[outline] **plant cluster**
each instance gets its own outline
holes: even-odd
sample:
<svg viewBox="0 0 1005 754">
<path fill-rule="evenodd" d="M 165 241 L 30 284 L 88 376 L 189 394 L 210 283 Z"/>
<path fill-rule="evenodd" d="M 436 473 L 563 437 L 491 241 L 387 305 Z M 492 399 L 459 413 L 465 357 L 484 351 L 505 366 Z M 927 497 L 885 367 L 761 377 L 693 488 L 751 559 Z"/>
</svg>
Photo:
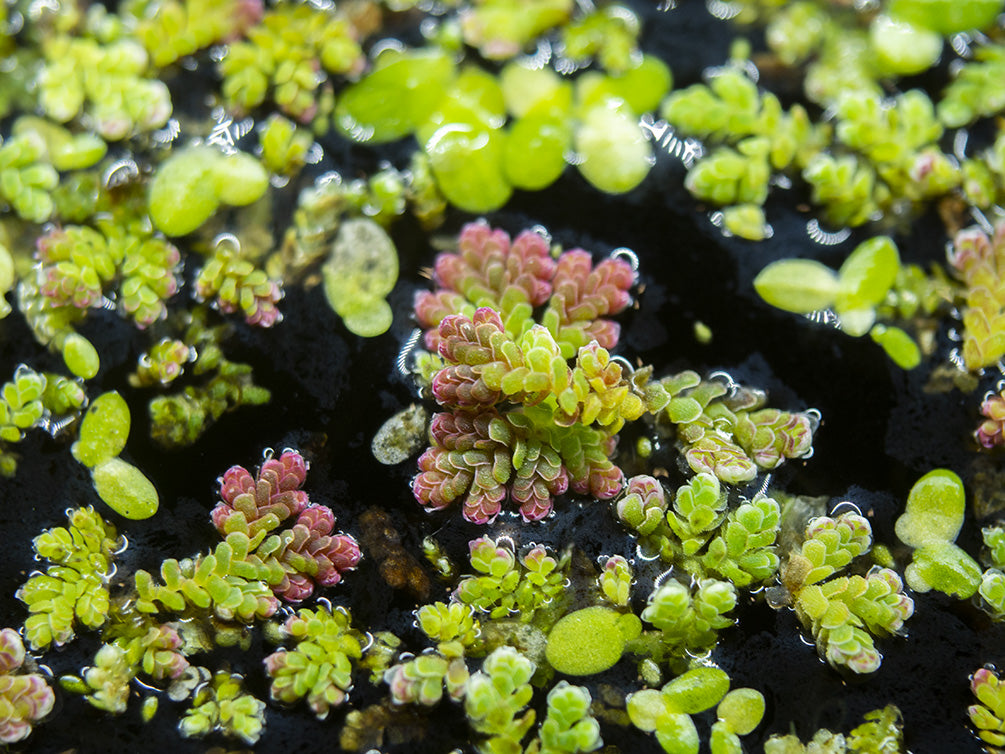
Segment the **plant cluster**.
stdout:
<svg viewBox="0 0 1005 754">
<path fill-rule="evenodd" d="M 412 484 L 416 499 L 428 508 L 444 508 L 460 498 L 465 518 L 483 524 L 495 518 L 507 497 L 518 503 L 525 520 L 537 520 L 551 513 L 553 498 L 569 489 L 608 500 L 620 491 L 624 475 L 610 460 L 615 434 L 625 421 L 640 418 L 646 406 L 603 343 L 615 346 L 620 328 L 605 317 L 624 309 L 634 277 L 628 264 L 618 259 L 605 260 L 594 268 L 586 251 L 565 251 L 556 262 L 551 259 L 545 239 L 528 231 L 511 243 L 507 234 L 476 223 L 462 232 L 459 252 L 439 256 L 435 275 L 440 291 L 420 293 L 416 300 L 417 318 L 427 329 L 426 346 L 436 349 L 440 360 L 430 360 L 432 395 L 446 411 L 434 415 L 430 431 L 432 445 L 419 460 L 421 473 Z M 547 303 L 539 325 L 532 317 L 534 307 Z M 575 354 L 572 368 L 566 360 Z"/>
<path fill-rule="evenodd" d="M 872 545 L 872 529 L 867 519 L 855 513 L 843 513 L 833 517 L 818 517 L 807 524 L 802 546 L 790 552 L 780 571 L 781 583 L 800 620 L 813 635 L 819 654 L 835 667 L 842 667 L 859 674 L 875 672 L 880 666 L 882 657 L 875 646 L 874 637 L 901 634 L 903 624 L 914 613 L 914 601 L 904 593 L 901 577 L 893 569 L 876 567 L 864 574 L 836 575 L 851 566 L 855 559 L 868 553 Z"/>
<path fill-rule="evenodd" d="M 315 3 L 249 0 L 127 0 L 114 11 L 57 0 L 47 3 L 0 2 L 0 115 L 7 115 L 0 144 L 0 319 L 9 314 L 8 291 L 38 342 L 61 354 L 72 378 L 20 365 L 0 391 L 0 474 L 17 474 L 15 447 L 32 428 L 77 432 L 70 453 L 89 471 L 96 495 L 124 519 L 147 518 L 159 508 L 158 490 L 129 459 L 130 406 L 109 383 L 127 372 L 76 331 L 101 327 L 96 309 L 113 309 L 134 323 L 130 385 L 146 392 L 152 438 L 168 450 L 195 443 L 223 413 L 270 400 L 247 365 L 227 359 L 223 343 L 232 328 L 279 326 L 286 287 L 318 285 L 350 334 L 372 338 L 390 330 L 400 263 L 391 225 L 408 213 L 427 231 L 460 213 L 494 212 L 519 191 L 542 191 L 563 177 L 614 195 L 642 187 L 661 149 L 683 159 L 686 191 L 719 211 L 710 218 L 729 235 L 769 239 L 768 200 L 794 187 L 832 227 L 869 226 L 870 236 L 842 260 L 784 259 L 765 267 L 753 286 L 774 307 L 835 322 L 850 336 L 870 335 L 901 368 L 913 369 L 937 349 L 938 317 L 962 307 L 961 364 L 974 376 L 1005 356 L 1000 264 L 1005 157 L 1001 0 L 891 0 L 886 3 L 738 0 L 708 7 L 763 26 L 767 54 L 736 42 L 727 65 L 677 92 L 667 63 L 651 54 L 637 14 L 618 3 L 510 0 Z M 383 700 L 347 714 L 341 742 L 376 749 L 430 723 L 416 710 L 454 704 L 480 753 L 568 754 L 601 748 L 601 726 L 634 725 L 669 752 L 697 752 L 704 724 L 713 754 L 739 751 L 764 718 L 765 698 L 711 665 L 745 598 L 791 606 L 831 666 L 863 675 L 880 669 L 876 638 L 900 634 L 915 605 L 893 567 L 900 559 L 910 588 L 978 601 L 994 622 L 1005 617 L 1005 531 L 999 522 L 984 527 L 983 567 L 956 542 L 967 512 L 962 481 L 947 469 L 928 473 L 913 486 L 895 530 L 906 550 L 874 549 L 869 519 L 849 513 L 812 518 L 794 546 L 790 499 L 769 480 L 785 460 L 809 458 L 820 415 L 770 407 L 763 391 L 686 369 L 662 378 L 613 354 L 637 277 L 626 253 L 596 262 L 582 249 L 562 250 L 539 231 L 510 236 L 481 221 L 465 225 L 454 248 L 438 256 L 413 311 L 425 339 L 414 369 L 436 416 L 418 406 L 387 431 L 402 436 L 388 463 L 402 462 L 429 436 L 411 492 L 430 512 L 458 505 L 466 521 L 489 527 L 510 504 L 528 524 L 550 517 L 566 492 L 607 501 L 628 533 L 623 554 L 601 555 L 595 567 L 583 542 L 520 545 L 501 523 L 469 542 L 465 576 L 432 538 L 423 549 L 450 596 L 432 597 L 433 583 L 383 509 L 356 518 L 364 548 L 387 585 L 416 595 L 415 628 L 429 646 L 415 654 L 403 638 L 352 624 L 359 612 L 318 598 L 361 561 L 361 545 L 303 491 L 308 463 L 294 450 L 268 456 L 255 474 L 238 465 L 224 473 L 211 519 L 222 540 L 208 551 L 111 581 L 125 539 L 91 507 L 77 507 L 33 540 L 39 567 L 16 593 L 28 610 L 22 636 L 33 651 L 59 647 L 89 629 L 101 640 L 91 666 L 60 681 L 98 710 L 121 715 L 141 687 L 143 720 L 156 714 L 159 700 L 189 701 L 177 728 L 183 736 L 221 735 L 254 746 L 264 730 L 267 705 L 249 691 L 268 683 L 273 703 L 308 705 L 315 718 L 340 717 L 356 682 L 387 686 Z M 20 742 L 53 709 L 54 695 L 12 628 L 0 631 L 0 744 Z M 769 738 L 766 752 L 899 750 L 900 713 L 892 706 L 873 712 L 847 737 L 821 729 L 806 746 L 793 736 Z M 987 210 L 999 224 L 956 233 L 947 268 L 906 263 L 915 252 L 886 234 L 935 206 L 952 234 Z M 995 670 L 973 674 L 971 720 L 985 744 L 1005 746 L 1002 695 Z M 257 624 L 277 648 L 248 677 L 193 664 L 192 657 L 215 646 L 248 646 Z M 984 399 L 976 441 L 990 452 L 1005 442 L 1005 394 L 998 387 Z M 658 468 L 646 436 L 633 454 L 615 455 L 619 432 L 630 428 L 670 442 L 677 469 Z M 300 189 L 334 161 L 340 166 L 301 191 L 291 224 L 282 228 L 283 188 Z M 793 67 L 805 101 L 768 91 L 779 68 Z M 356 156 L 391 142 L 395 164 L 360 172 Z M 948 79 L 941 98 L 905 86 L 929 70 Z M 422 19 L 408 46 L 374 39 L 383 24 L 395 32 Z M 635 662 L 639 677 L 618 670 L 586 689 L 554 676 L 594 676 Z M 632 693 L 613 702 L 607 680 L 632 677 Z M 173 119 L 173 100 L 192 83 L 191 107 Z M 282 602 L 307 604 L 274 620 Z M 841 242 L 817 225 L 812 240 Z"/>
<path fill-rule="evenodd" d="M 55 695 L 41 674 L 31 672 L 31 665 L 26 666 L 27 657 L 21 638 L 13 628 L 5 628 L 0 631 L 0 743 L 7 745 L 22 741 L 30 735 L 33 725 L 44 718 L 52 711 L 55 701 Z"/>
</svg>

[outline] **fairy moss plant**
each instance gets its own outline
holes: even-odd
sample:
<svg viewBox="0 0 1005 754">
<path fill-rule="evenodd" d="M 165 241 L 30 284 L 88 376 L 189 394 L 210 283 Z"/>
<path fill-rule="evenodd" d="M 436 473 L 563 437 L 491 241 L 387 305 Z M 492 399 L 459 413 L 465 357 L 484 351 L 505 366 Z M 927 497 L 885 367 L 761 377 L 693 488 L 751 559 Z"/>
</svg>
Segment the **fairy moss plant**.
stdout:
<svg viewBox="0 0 1005 754">
<path fill-rule="evenodd" d="M 709 1 L 707 10 L 729 16 L 751 40 L 737 39 L 720 61 L 723 25 L 709 39 L 690 38 L 702 4 L 570 0 L 355 0 L 341 3 L 244 0 L 0 1 L 0 319 L 8 379 L 0 390 L 0 469 L 13 491 L 62 444 L 90 475 L 115 524 L 103 519 L 85 482 L 44 480 L 86 498 L 3 500 L 9 517 L 32 519 L 37 568 L 5 558 L 16 571 L 29 651 L 54 651 L 79 637 L 90 658 L 58 680 L 76 699 L 60 706 L 74 729 L 82 704 L 230 745 L 293 748 L 322 733 L 349 751 L 468 748 L 493 754 L 559 754 L 610 748 L 773 752 L 903 749 L 897 709 L 877 710 L 849 734 L 817 733 L 808 744 L 759 731 L 767 707 L 772 733 L 799 689 L 731 654 L 748 620 L 790 605 L 823 657 L 840 671 L 878 671 L 885 636 L 901 634 L 915 606 L 895 568 L 915 591 L 935 590 L 979 604 L 959 633 L 998 630 L 1005 614 L 1005 536 L 1001 521 L 982 519 L 984 551 L 968 553 L 969 523 L 961 478 L 995 493 L 1005 398 L 992 373 L 1005 353 L 999 255 L 1005 192 L 1002 0 L 890 0 L 886 3 Z M 800 338 L 787 339 L 783 359 L 772 326 L 779 314 L 759 306 L 747 311 L 752 289 L 772 306 L 871 336 L 907 374 L 890 373 L 897 404 L 885 417 L 873 384 L 860 384 L 876 425 L 854 429 L 855 463 L 839 471 L 810 465 L 817 433 L 840 429 L 848 417 L 771 404 L 718 369 L 742 369 L 745 379 L 789 383 L 789 368 L 834 375 L 832 365 L 807 363 Z M 254 472 L 236 465 L 222 475 L 207 540 L 185 552 L 155 553 L 173 515 L 198 496 L 186 476 L 208 450 L 201 442 L 214 421 L 277 396 L 269 421 L 331 466 L 323 476 L 361 541 L 335 529 L 334 513 L 305 492 L 307 461 L 297 451 L 270 456 Z M 0 631 L 0 744 L 17 744 L 56 707 L 46 667 L 65 668 L 73 652 L 30 658 L 13 628 Z M 924 475 L 907 495 L 904 473 L 922 474 L 922 460 L 903 450 L 905 414 L 930 427 L 929 391 L 945 382 L 987 390 L 975 438 L 984 451 L 972 470 L 966 432 L 939 447 L 949 467 Z M 356 381 L 403 332 L 402 298 L 426 275 L 433 285 L 416 296 L 412 345 L 422 336 L 427 353 L 400 355 L 420 394 L 393 406 L 410 385 Z M 401 468 L 376 471 L 401 485 L 396 494 L 367 466 L 366 438 L 375 400 L 396 419 L 376 443 L 389 467 L 422 452 L 411 493 L 431 515 L 395 508 L 406 495 Z M 869 514 L 786 516 L 804 503 L 799 489 L 877 486 Z M 987 746 L 1002 746 L 1002 705 L 995 670 L 973 675 L 972 725 Z M 562 249 L 539 229 L 510 236 L 488 224 L 563 222 L 562 239 L 624 237 L 641 246 L 599 259 L 583 249 Z M 749 244 L 732 238 L 720 250 L 679 232 L 678 222 L 706 218 L 726 234 L 764 242 L 762 261 L 721 257 Z M 165 501 L 133 460 L 154 455 L 173 496 Z M 133 437 L 131 412 L 146 401 L 153 448 Z M 823 403 L 842 385 L 802 382 Z M 877 533 L 895 530 L 904 547 L 872 545 Z M 870 430 L 887 418 L 888 460 Z M 852 707 L 860 687 L 849 682 L 833 695 Z M 38 749 L 56 748 L 65 732 L 38 734 Z M 729 676 L 713 662 L 759 687 L 729 690 Z M 368 555 L 353 589 L 334 589 Z M 945 728 L 963 728 L 962 710 L 945 710 Z M 918 609 L 943 610 L 941 596 L 918 598 Z M 567 215 L 535 203 L 570 198 Z M 860 363 L 839 365 L 857 390 Z M 322 290 L 340 320 L 325 309 L 312 321 Z M 443 225 L 455 242 L 421 236 Z M 293 721 L 289 739 L 265 723 Z M 807 220 L 805 242 L 786 225 Z"/>
</svg>

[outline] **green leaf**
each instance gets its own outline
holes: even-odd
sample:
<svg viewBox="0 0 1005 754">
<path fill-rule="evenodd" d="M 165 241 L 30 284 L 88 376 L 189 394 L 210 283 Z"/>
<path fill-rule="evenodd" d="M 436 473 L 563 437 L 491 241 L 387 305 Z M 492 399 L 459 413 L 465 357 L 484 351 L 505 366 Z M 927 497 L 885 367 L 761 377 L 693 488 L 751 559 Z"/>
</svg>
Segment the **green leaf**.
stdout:
<svg viewBox="0 0 1005 754">
<path fill-rule="evenodd" d="M 922 476 L 913 486 L 909 494 L 904 513 L 896 520 L 895 531 L 900 541 L 909 546 L 917 548 L 925 545 L 943 542 L 954 542 L 963 523 L 965 512 L 965 493 L 963 484 L 958 475 L 947 469 L 935 469 Z"/>
<path fill-rule="evenodd" d="M 148 211 L 155 226 L 169 236 L 185 235 L 195 230 L 213 215 L 219 205 L 214 164 L 222 156 L 214 148 L 204 145 L 177 150 L 159 167 L 150 184 L 148 200 Z"/>
<path fill-rule="evenodd" d="M 512 187 L 505 176 L 503 168 L 506 135 L 503 131 L 478 129 L 466 124 L 448 124 L 436 131 L 427 143 L 425 149 L 430 159 L 430 164 L 438 186 L 446 199 L 457 208 L 474 213 L 488 212 L 499 208 L 508 200 L 512 192 Z"/>
<path fill-rule="evenodd" d="M 730 681 L 728 676 L 722 669 L 711 667 L 702 667 L 688 671 L 664 686 L 661 692 L 671 709 L 682 713 L 697 714 L 710 708 L 720 701 L 729 689 Z"/>
<path fill-rule="evenodd" d="M 652 146 L 643 134 L 635 116 L 618 99 L 610 99 L 587 110 L 575 135 L 575 150 L 581 159 L 577 167 L 585 179 L 599 190 L 612 194 L 620 194 L 632 190 L 648 175 L 653 163 Z"/>
<path fill-rule="evenodd" d="M 156 513 L 159 505 L 159 497 L 153 484 L 138 468 L 116 457 L 102 462 L 92 469 L 92 481 L 95 489 L 101 499 L 113 510 L 126 518 L 137 520 L 148 518 Z"/>
<path fill-rule="evenodd" d="M 729 692 L 720 703 L 717 709 L 717 717 L 725 722 L 731 731 L 739 735 L 746 735 L 753 731 L 760 723 L 765 711 L 765 699 L 759 691 L 749 688 L 741 688 Z"/>
<path fill-rule="evenodd" d="M 131 419 L 128 406 L 119 393 L 113 391 L 102 394 L 92 402 L 81 423 L 79 438 L 70 449 L 74 458 L 84 466 L 93 467 L 104 461 L 119 455 L 125 447 L 129 432 Z"/>
<path fill-rule="evenodd" d="M 992 24 L 1005 5 L 1004 0 L 891 0 L 887 10 L 891 17 L 902 19 L 919 27 L 932 30 L 944 35 L 948 35 L 972 29 L 983 29 Z"/>
<path fill-rule="evenodd" d="M 899 254 L 893 241 L 888 236 L 878 236 L 859 244 L 838 270 L 838 287 L 835 297 L 835 305 L 839 316 L 844 310 L 870 309 L 882 302 L 896 278 L 900 265 Z"/>
<path fill-rule="evenodd" d="M 672 714 L 663 720 L 656 732 L 656 738 L 667 754 L 695 754 L 699 751 L 700 741 L 696 727 L 690 717 L 685 714 Z"/>
<path fill-rule="evenodd" d="M 871 338 L 884 349 L 892 361 L 903 369 L 908 370 L 916 368 L 921 363 L 921 352 L 916 342 L 903 330 L 894 326 L 875 325 L 870 331 Z"/>
<path fill-rule="evenodd" d="M 663 720 L 672 714 L 669 709 L 666 701 L 661 692 L 654 689 L 645 689 L 628 695 L 626 699 L 629 718 L 634 726 L 644 732 L 653 732 Z"/>
<path fill-rule="evenodd" d="M 578 610 L 563 617 L 553 627 L 548 637 L 546 658 L 556 671 L 570 675 L 592 675 L 608 669 L 618 662 L 624 650 L 625 640 L 619 621 L 620 614 L 614 610 L 599 606 Z"/>
<path fill-rule="evenodd" d="M 803 259 L 785 259 L 771 263 L 758 274 L 754 281 L 754 288 L 764 301 L 771 305 L 786 311 L 803 314 L 827 308 L 833 305 L 838 288 L 838 277 L 831 269 L 816 261 Z"/>
<path fill-rule="evenodd" d="M 961 600 L 971 598 L 981 584 L 982 574 L 979 564 L 960 548 L 951 542 L 935 542 L 924 546 L 914 551 L 912 563 L 905 569 L 905 579 L 911 588 L 919 592 L 926 592 L 933 589 Z"/>
<path fill-rule="evenodd" d="M 345 136 L 359 142 L 382 143 L 395 140 L 407 135 L 428 119 L 442 98 L 444 91 L 454 74 L 454 66 L 449 56 L 440 50 L 430 51 L 386 52 L 378 58 L 377 67 L 368 75 L 342 92 L 335 110 L 335 124 Z"/>
<path fill-rule="evenodd" d="M 99 355 L 93 345 L 84 337 L 74 332 L 67 336 L 63 342 L 62 353 L 64 361 L 72 374 L 83 379 L 91 379 L 96 375 L 100 367 Z"/>
</svg>

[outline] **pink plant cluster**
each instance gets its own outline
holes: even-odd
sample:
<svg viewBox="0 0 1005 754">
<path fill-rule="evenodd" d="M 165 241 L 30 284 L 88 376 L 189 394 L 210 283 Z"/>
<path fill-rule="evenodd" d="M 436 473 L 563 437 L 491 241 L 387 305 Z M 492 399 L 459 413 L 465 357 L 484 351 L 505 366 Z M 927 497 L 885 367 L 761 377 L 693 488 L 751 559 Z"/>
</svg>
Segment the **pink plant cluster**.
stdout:
<svg viewBox="0 0 1005 754">
<path fill-rule="evenodd" d="M 250 537 L 259 558 L 274 557 L 283 568 L 283 578 L 271 587 L 276 595 L 289 602 L 299 602 L 309 597 L 317 586 L 332 586 L 338 583 L 345 571 L 355 568 L 362 556 L 358 543 L 350 534 L 334 533 L 335 517 L 330 508 L 309 502 L 307 493 L 300 489 L 306 479 L 307 463 L 297 451 L 287 450 L 277 458 L 268 458 L 254 476 L 242 466 L 232 466 L 220 480 L 220 501 L 211 513 L 213 523 L 222 536 L 238 530 Z"/>
<path fill-rule="evenodd" d="M 541 234 L 531 230 L 522 231 L 513 242 L 506 232 L 479 221 L 465 226 L 461 231 L 457 250 L 440 253 L 435 260 L 433 278 L 437 290 L 418 292 L 415 301 L 415 316 L 425 332 L 426 348 L 435 352 L 439 341 L 438 325 L 450 314 L 472 315 L 477 307 L 490 307 L 498 312 L 509 333 L 514 336 L 534 325 L 534 309 L 546 305 L 539 320 L 559 342 L 566 358 L 571 358 L 580 347 L 592 341 L 609 350 L 618 343 L 620 325 L 607 318 L 623 311 L 631 301 L 630 290 L 635 282 L 635 273 L 627 261 L 610 257 L 594 265 L 590 254 L 582 249 L 567 250 L 553 260 L 548 243 Z"/>
<path fill-rule="evenodd" d="M 980 411 L 984 419 L 976 431 L 975 436 L 978 442 L 985 448 L 990 449 L 1005 443 L 1005 392 L 989 396 L 983 401 Z"/>
<path fill-rule="evenodd" d="M 411 485 L 416 499 L 429 510 L 442 509 L 460 501 L 464 518 L 479 524 L 493 521 L 508 498 L 517 504 L 524 521 L 540 520 L 551 514 L 554 498 L 570 489 L 602 499 L 614 498 L 624 484 L 623 474 L 610 460 L 616 441 L 614 435 L 626 419 L 638 418 L 644 408 L 606 349 L 617 344 L 620 325 L 607 318 L 628 306 L 635 271 L 622 259 L 607 259 L 594 266 L 590 254 L 581 250 L 566 251 L 553 260 L 547 240 L 538 232 L 524 231 L 512 242 L 507 234 L 480 221 L 463 227 L 456 251 L 439 254 L 432 277 L 439 289 L 416 295 L 416 319 L 427 329 L 425 341 L 446 363 L 432 378 L 432 395 L 447 411 L 434 415 L 430 430 L 431 445 L 419 460 L 420 472 Z M 534 318 L 535 309 L 543 308 L 539 321 Z"/>
<path fill-rule="evenodd" d="M 55 701 L 54 693 L 40 674 L 22 672 L 27 654 L 18 632 L 11 628 L 5 628 L 0 631 L 0 744 L 11 744 L 24 740 L 31 732 L 32 726 L 51 712 Z"/>
<path fill-rule="evenodd" d="M 81 310 L 101 305 L 107 292 L 115 290 L 120 308 L 142 329 L 165 317 L 167 313 L 166 301 L 178 291 L 179 250 L 163 239 L 134 236 L 111 229 L 107 235 L 92 228 L 80 226 L 53 229 L 37 239 L 35 258 L 40 264 L 38 275 L 39 289 L 54 307 L 72 306 Z"/>
</svg>

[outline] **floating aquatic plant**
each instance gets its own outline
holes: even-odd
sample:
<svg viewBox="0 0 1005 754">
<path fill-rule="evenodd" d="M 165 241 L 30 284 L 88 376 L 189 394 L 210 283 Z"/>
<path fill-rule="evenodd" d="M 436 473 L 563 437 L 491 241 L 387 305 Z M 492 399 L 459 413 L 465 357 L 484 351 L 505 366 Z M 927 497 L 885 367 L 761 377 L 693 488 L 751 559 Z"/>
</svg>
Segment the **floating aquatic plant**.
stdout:
<svg viewBox="0 0 1005 754">
<path fill-rule="evenodd" d="M 30 664 L 26 666 L 26 653 L 20 637 L 14 629 L 6 628 L 0 630 L 0 743 L 6 745 L 15 744 L 31 735 L 32 727 L 52 712 L 56 697 L 42 675 L 32 672 Z"/>
<path fill-rule="evenodd" d="M 134 40 L 124 38 L 101 44 L 96 39 L 59 36 L 48 39 L 43 47 L 45 62 L 38 79 L 39 100 L 44 113 L 59 123 L 66 123 L 79 117 L 89 123 L 102 138 L 111 141 L 121 140 L 135 133 L 152 131 L 164 126 L 173 111 L 168 87 L 161 80 L 145 77 L 149 61 L 145 49 Z"/>
<path fill-rule="evenodd" d="M 284 112 L 306 124 L 320 117 L 322 125 L 331 113 L 333 102 L 330 85 L 323 85 L 324 79 L 320 72 L 339 76 L 358 73 L 366 63 L 359 46 L 361 34 L 350 17 L 336 9 L 323 9 L 300 5 L 283 5 L 267 10 L 258 23 L 250 26 L 245 33 L 248 39 L 233 43 L 218 67 L 223 77 L 222 94 L 230 107 L 245 112 L 252 110 L 270 96 Z"/>
<path fill-rule="evenodd" d="M 534 324 L 533 309 L 543 304 L 548 305 L 540 320 L 559 343 L 565 358 L 571 358 L 580 347 L 592 341 L 609 350 L 617 344 L 620 328 L 611 318 L 627 307 L 635 277 L 629 263 L 619 258 L 607 259 L 595 266 L 587 253 L 579 249 L 566 251 L 555 261 L 551 258 L 546 238 L 532 231 L 525 231 L 511 241 L 507 233 L 480 222 L 464 226 L 458 239 L 457 250 L 442 253 L 436 259 L 433 278 L 438 290 L 416 294 L 415 315 L 424 329 L 427 348 L 435 349 L 439 342 L 438 324 L 449 314 L 473 315 L 477 307 L 490 307 L 498 312 L 510 336 L 517 337 Z"/>
<path fill-rule="evenodd" d="M 710 743 L 712 754 L 741 750 L 739 736 L 748 734 L 756 728 L 764 714 L 764 698 L 754 689 L 737 689 L 727 694 L 730 684 L 729 676 L 721 669 L 714 667 L 702 667 L 690 670 L 664 685 L 661 690 L 647 689 L 630 694 L 627 698 L 628 715 L 633 725 L 643 731 L 653 733 L 663 749 L 670 754 L 680 754 L 697 751 L 700 743 L 699 734 L 691 716 L 696 715 L 717 705 L 717 722 L 713 725 Z"/>
<path fill-rule="evenodd" d="M 893 705 L 887 705 L 886 708 L 874 710 L 863 715 L 864 722 L 852 730 L 848 736 L 825 729 L 819 729 L 805 745 L 795 734 L 782 735 L 774 734 L 765 741 L 764 748 L 766 754 L 807 754 L 811 752 L 822 751 L 853 754 L 871 752 L 897 752 L 906 751 L 903 747 L 903 717 L 899 709 Z"/>
<path fill-rule="evenodd" d="M 971 675 L 971 689 L 978 702 L 967 709 L 972 724 L 977 730 L 981 740 L 995 747 L 1005 746 L 1005 689 L 997 673 L 993 669 L 981 668 Z"/>
<path fill-rule="evenodd" d="M 771 579 L 780 564 L 775 544 L 780 522 L 780 507 L 771 497 L 759 496 L 730 509 L 726 491 L 722 490 L 717 476 L 702 472 L 677 489 L 670 507 L 660 480 L 645 475 L 629 478 L 623 497 L 618 500 L 616 509 L 619 520 L 638 534 L 643 546 L 660 554 L 660 558 L 697 578 L 713 577 L 727 580 L 741 588 Z"/>
<path fill-rule="evenodd" d="M 834 312 L 839 328 L 856 338 L 868 333 L 900 368 L 913 369 L 921 363 L 922 353 L 918 344 L 908 332 L 892 322 L 906 324 L 913 317 L 934 314 L 940 305 L 952 300 L 954 291 L 937 277 L 927 278 L 918 266 L 901 266 L 897 245 L 887 236 L 877 236 L 859 244 L 836 272 L 815 260 L 794 258 L 776 261 L 764 268 L 754 280 L 755 291 L 768 303 L 783 310 L 804 314 L 825 310 Z"/>
<path fill-rule="evenodd" d="M 822 516 L 808 522 L 802 546 L 790 553 L 781 570 L 781 582 L 800 619 L 813 635 L 819 652 L 832 666 L 846 668 L 855 673 L 871 673 L 880 668 L 881 656 L 875 646 L 873 637 L 900 633 L 904 623 L 914 612 L 914 601 L 904 593 L 901 578 L 892 569 L 875 567 L 865 575 L 837 576 L 856 558 L 867 553 L 872 545 L 872 529 L 867 519 L 855 513 L 843 513 L 833 517 Z"/>
<path fill-rule="evenodd" d="M 158 373 L 179 373 L 184 363 L 191 362 L 190 373 L 198 380 L 173 393 L 157 395 L 148 404 L 152 438 L 163 447 L 180 447 L 192 444 L 221 416 L 242 406 L 265 404 L 271 399 L 271 392 L 255 383 L 251 365 L 227 360 L 221 345 L 230 329 L 225 325 L 210 326 L 208 313 L 204 307 L 195 307 L 178 319 L 177 325 L 183 328 L 179 339 L 168 341 L 163 355 L 157 350 L 161 341 L 139 358 L 136 381 L 142 384 L 151 378 L 142 378 L 148 358 L 152 369 L 156 366 Z M 164 380 L 158 376 L 158 382 L 163 386 Z"/>
<path fill-rule="evenodd" d="M 263 9 L 261 0 L 227 0 L 223 2 L 208 0 L 168 0 L 161 2 L 127 4 L 126 9 L 136 14 L 136 35 L 146 50 L 154 67 L 163 68 L 212 45 L 238 38 L 262 19 Z"/>
<path fill-rule="evenodd" d="M 30 615 L 25 624 L 25 637 L 31 647 L 38 649 L 63 645 L 74 638 L 76 624 L 91 628 L 100 627 L 107 619 L 109 608 L 109 579 L 115 554 L 120 550 L 123 544 L 114 527 L 104 521 L 92 507 L 69 510 L 67 527 L 56 527 L 40 534 L 33 542 L 35 553 L 52 564 L 44 572 L 31 576 L 17 592 L 17 596 L 27 607 Z"/>
<path fill-rule="evenodd" d="M 1005 258 L 1005 226 L 999 226 L 993 237 L 976 228 L 962 231 L 955 236 L 950 261 L 955 271 L 966 287 L 966 307 L 963 312 L 964 337 L 962 354 L 967 368 L 973 371 L 992 365 L 1005 354 L 1005 327 L 1001 324 L 1005 299 L 1005 289 L 1002 284 L 1002 262 Z"/>
<path fill-rule="evenodd" d="M 179 722 L 179 730 L 184 737 L 202 737 L 212 732 L 219 732 L 228 737 L 237 738 L 253 746 L 258 740 L 264 727 L 265 703 L 248 693 L 242 693 L 242 676 L 219 670 L 210 680 L 196 691 L 190 707 Z"/>
<path fill-rule="evenodd" d="M 965 504 L 963 484 L 956 474 L 945 469 L 936 469 L 922 476 L 911 489 L 904 512 L 896 521 L 896 534 L 902 542 L 914 548 L 911 563 L 904 572 L 909 587 L 918 592 L 925 592 L 933 589 L 966 600 L 976 592 L 981 581 L 981 571 L 976 561 L 954 543 L 963 523 Z"/>
<path fill-rule="evenodd" d="M 70 225 L 53 230 L 37 239 L 35 258 L 40 264 L 38 275 L 39 289 L 54 308 L 71 306 L 84 309 L 102 306 L 106 297 L 117 292 L 121 309 L 142 329 L 167 316 L 166 302 L 180 287 L 176 276 L 180 261 L 180 254 L 174 246 L 161 238 L 124 233 L 121 228 L 106 223 L 99 229 Z"/>
<path fill-rule="evenodd" d="M 35 428 L 43 428 L 56 434 L 67 424 L 77 417 L 87 402 L 87 396 L 79 381 L 53 373 L 36 371 L 21 363 L 15 370 L 11 380 L 3 384 L 0 390 L 0 474 L 9 477 L 15 474 L 17 467 L 17 454 L 9 447 L 21 441 L 28 430 Z"/>
<path fill-rule="evenodd" d="M 727 485 L 750 481 L 762 470 L 772 470 L 787 459 L 803 457 L 810 452 L 818 420 L 812 412 L 789 412 L 763 407 L 767 399 L 765 392 L 719 379 L 703 379 L 695 372 L 689 370 L 647 383 L 644 371 L 638 375 L 647 409 L 656 416 L 657 422 L 673 428 L 687 463 L 694 472 L 712 474 Z"/>
</svg>

